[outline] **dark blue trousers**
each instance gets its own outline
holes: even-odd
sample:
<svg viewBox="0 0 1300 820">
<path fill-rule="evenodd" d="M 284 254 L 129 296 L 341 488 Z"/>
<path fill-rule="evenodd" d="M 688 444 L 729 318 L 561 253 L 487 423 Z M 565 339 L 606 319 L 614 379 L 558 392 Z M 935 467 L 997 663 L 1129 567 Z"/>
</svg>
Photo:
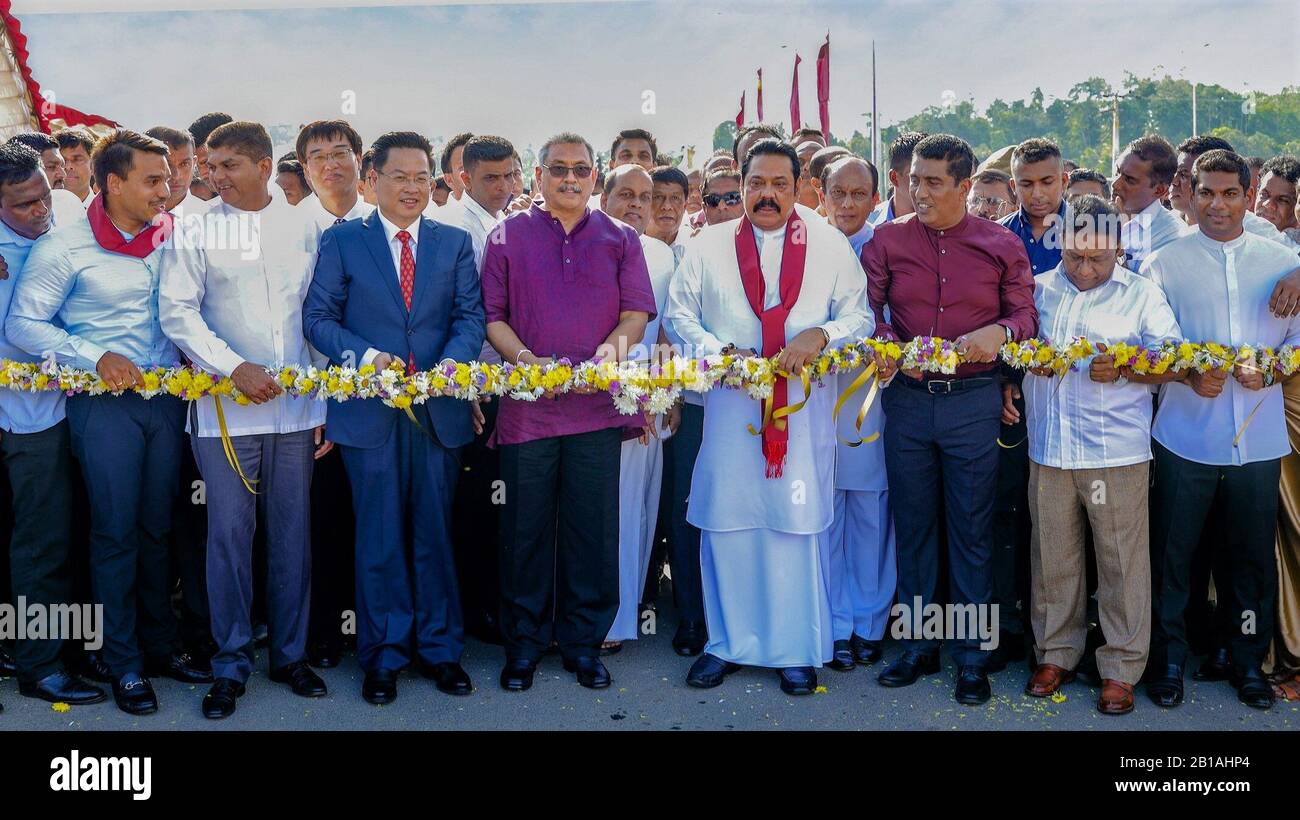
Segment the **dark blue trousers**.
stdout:
<svg viewBox="0 0 1300 820">
<path fill-rule="evenodd" d="M 686 520 L 688 499 L 693 471 L 702 444 L 703 410 L 701 406 L 685 403 L 682 408 L 680 425 L 675 433 L 664 445 L 664 471 L 665 486 L 670 498 L 671 519 L 668 543 L 668 562 L 671 568 L 674 601 L 680 620 L 703 623 L 705 619 L 702 594 L 700 555 L 700 531 Z"/>
<path fill-rule="evenodd" d="M 450 514 L 459 472 L 458 454 L 434 439 L 430 419 L 422 407 L 413 409 L 424 430 L 404 418 L 399 420 L 386 443 L 374 448 L 340 447 L 351 485 L 356 524 L 357 657 L 364 672 L 407 667 L 415 655 L 424 664 L 459 662 L 464 646 L 464 630 L 450 530 Z M 495 522 L 488 520 L 482 526 L 491 528 Z"/>
<path fill-rule="evenodd" d="M 170 603 L 169 540 L 185 435 L 185 403 L 167 394 L 146 400 L 135 394 L 91 396 L 81 395 L 68 398 L 67 411 L 73 453 L 80 463 L 91 507 L 90 566 L 94 601 L 103 605 L 103 658 L 116 678 L 131 672 L 143 673 L 143 655 L 165 659 L 177 647 L 177 622 Z"/>
<path fill-rule="evenodd" d="M 932 394 L 895 383 L 881 393 L 886 420 L 884 434 L 886 465 L 894 518 L 898 566 L 897 600 L 911 608 L 919 595 L 922 605 L 945 602 L 938 589 L 941 563 L 938 512 L 942 498 L 947 538 L 948 589 L 946 603 L 988 605 L 992 600 L 992 526 L 999 467 L 997 440 L 1000 426 L 1001 390 L 995 382 L 949 394 Z M 958 665 L 985 665 L 987 653 L 979 648 L 979 638 L 967 632 L 967 638 L 950 641 L 952 656 Z M 908 650 L 937 653 L 941 641 L 915 638 L 903 641 Z"/>
</svg>

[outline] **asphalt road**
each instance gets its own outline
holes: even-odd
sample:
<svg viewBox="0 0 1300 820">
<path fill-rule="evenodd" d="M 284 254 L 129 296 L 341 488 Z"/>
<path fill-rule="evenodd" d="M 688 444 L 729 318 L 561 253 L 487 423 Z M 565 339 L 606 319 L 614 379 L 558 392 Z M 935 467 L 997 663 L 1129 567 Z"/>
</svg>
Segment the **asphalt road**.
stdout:
<svg viewBox="0 0 1300 820">
<path fill-rule="evenodd" d="M 258 652 L 259 666 L 235 715 L 225 721 L 206 721 L 199 710 L 207 686 L 154 680 L 162 708 L 152 716 L 131 718 L 108 701 L 59 713 L 49 703 L 19 696 L 15 679 L 0 681 L 0 731 L 149 729 L 156 730 L 500 730 L 504 729 L 653 730 L 801 729 L 806 730 L 1147 730 L 1294 730 L 1300 727 L 1300 703 L 1280 703 L 1265 713 L 1240 705 L 1228 684 L 1187 682 L 1187 702 L 1174 710 L 1162 710 L 1150 703 L 1139 687 L 1137 709 L 1125 717 L 1107 717 L 1094 711 L 1098 690 L 1077 681 L 1065 687 L 1063 702 L 1028 697 L 1021 692 L 1028 673 L 1023 663 L 992 676 L 993 699 L 981 707 L 963 707 L 951 700 L 954 666 L 946 661 L 943 672 L 903 689 L 885 689 L 874 681 L 879 666 L 846 672 L 820 670 L 818 682 L 826 688 L 815 695 L 793 698 L 781 693 L 775 671 L 745 668 L 714 690 L 696 690 L 683 682 L 691 661 L 673 653 L 670 629 L 625 645 L 623 651 L 606 659 L 614 686 L 598 691 L 583 689 L 561 667 L 558 656 L 549 656 L 542 662 L 534 687 L 526 693 L 506 693 L 496 684 L 502 658 L 501 648 L 471 641 L 463 661 L 477 688 L 467 697 L 441 695 L 430 681 L 406 672 L 400 677 L 398 700 L 384 707 L 367 704 L 360 696 L 362 675 L 353 657 L 345 656 L 339 668 L 319 670 L 331 690 L 327 698 L 302 699 L 266 678 L 266 652 Z M 886 662 L 900 653 L 896 645 L 886 644 Z"/>
</svg>

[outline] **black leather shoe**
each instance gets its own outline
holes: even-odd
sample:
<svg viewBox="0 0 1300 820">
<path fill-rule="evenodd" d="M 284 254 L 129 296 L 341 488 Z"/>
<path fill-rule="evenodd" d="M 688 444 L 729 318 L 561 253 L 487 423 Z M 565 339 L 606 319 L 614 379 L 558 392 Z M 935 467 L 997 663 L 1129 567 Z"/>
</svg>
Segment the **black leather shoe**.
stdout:
<svg viewBox="0 0 1300 820">
<path fill-rule="evenodd" d="M 245 693 L 245 686 L 234 679 L 224 678 L 217 678 L 202 701 L 202 715 L 208 719 L 222 719 L 228 717 L 235 712 L 237 699 Z"/>
<path fill-rule="evenodd" d="M 333 668 L 338 666 L 340 662 L 341 652 L 339 647 L 336 643 L 327 641 L 319 641 L 308 645 L 308 661 L 311 666 L 318 668 Z"/>
<path fill-rule="evenodd" d="M 397 671 L 390 669 L 381 669 L 373 672 L 367 672 L 363 681 L 362 694 L 364 699 L 371 704 L 380 705 L 390 703 L 397 698 Z"/>
<path fill-rule="evenodd" d="M 1232 677 L 1233 672 L 1230 654 L 1228 648 L 1220 648 L 1211 653 L 1193 674 L 1193 679 L 1199 681 L 1221 681 L 1228 680 Z"/>
<path fill-rule="evenodd" d="M 697 688 L 714 688 L 722 683 L 726 675 L 741 669 L 740 665 L 724 661 L 714 655 L 705 653 L 694 662 L 689 671 L 686 680 L 687 685 Z"/>
<path fill-rule="evenodd" d="M 116 679 L 99 652 L 87 652 L 72 671 L 83 678 L 100 683 L 114 683 Z"/>
<path fill-rule="evenodd" d="M 449 662 L 445 662 L 421 667 L 421 674 L 425 677 L 434 680 L 437 690 L 450 695 L 470 695 L 473 690 L 471 679 L 459 663 Z"/>
<path fill-rule="evenodd" d="M 997 647 L 990 652 L 986 668 L 987 673 L 995 673 L 1003 671 L 1010 663 L 1024 661 L 1026 654 L 1024 635 L 1002 631 L 999 635 L 999 642 Z"/>
<path fill-rule="evenodd" d="M 832 660 L 825 665 L 830 668 L 837 671 L 850 671 L 854 669 L 855 665 L 854 655 L 850 647 L 850 642 L 847 640 L 835 640 L 833 646 L 833 653 Z"/>
<path fill-rule="evenodd" d="M 143 715 L 155 713 L 159 707 L 156 695 L 149 680 L 135 673 L 127 673 L 113 684 L 113 693 L 116 704 L 123 711 L 133 715 Z"/>
<path fill-rule="evenodd" d="M 526 691 L 532 687 L 537 667 L 536 661 L 525 659 L 508 659 L 500 675 L 500 685 L 502 689 L 509 691 Z"/>
<path fill-rule="evenodd" d="M 200 666 L 186 653 L 175 653 L 168 657 L 148 659 L 145 664 L 146 674 L 152 677 L 168 677 L 184 683 L 209 683 L 213 681 L 213 674 L 210 667 L 205 670 Z"/>
<path fill-rule="evenodd" d="M 595 689 L 605 688 L 611 685 L 611 678 L 604 664 L 596 657 L 581 657 L 574 659 L 565 659 L 562 664 L 565 671 L 574 673 L 577 680 L 583 687 Z"/>
<path fill-rule="evenodd" d="M 0 678 L 17 677 L 17 666 L 16 661 L 12 655 L 4 648 L 0 646 Z"/>
<path fill-rule="evenodd" d="M 964 705 L 980 705 L 985 703 L 991 698 L 991 690 L 986 671 L 983 667 L 972 665 L 966 665 L 959 668 L 954 694 L 955 701 Z"/>
<path fill-rule="evenodd" d="M 99 703 L 107 699 L 107 694 L 101 689 L 86 683 L 79 678 L 61 669 L 34 683 L 20 683 L 19 688 L 20 694 L 54 703 L 61 702 L 73 705 L 83 705 Z"/>
<path fill-rule="evenodd" d="M 902 687 L 911 685 L 924 675 L 937 673 L 940 669 L 939 659 L 937 655 L 927 655 L 923 653 L 912 651 L 906 651 L 903 655 L 887 667 L 877 678 L 880 684 L 887 687 Z"/>
<path fill-rule="evenodd" d="M 793 696 L 811 695 L 815 692 L 817 685 L 817 679 L 814 667 L 795 667 L 779 669 L 780 687 L 785 694 Z"/>
<path fill-rule="evenodd" d="M 863 665 L 873 665 L 881 660 L 883 653 L 881 642 L 862 638 L 855 634 L 851 634 L 849 643 L 856 663 Z"/>
<path fill-rule="evenodd" d="M 681 621 L 677 629 L 672 642 L 674 650 L 678 655 L 685 657 L 699 655 L 703 650 L 707 642 L 707 633 L 706 626 L 703 622 L 695 621 Z"/>
<path fill-rule="evenodd" d="M 1258 709 L 1269 709 L 1274 705 L 1275 697 L 1272 687 L 1259 669 L 1253 669 L 1239 675 L 1235 670 L 1230 679 L 1231 683 L 1237 690 L 1239 700 L 1245 705 Z"/>
<path fill-rule="evenodd" d="M 1163 675 L 1153 677 L 1147 684 L 1147 693 L 1149 697 L 1156 705 L 1166 708 L 1174 707 L 1182 703 L 1184 695 L 1183 675 L 1181 666 L 1177 664 L 1167 664 Z"/>
<path fill-rule="evenodd" d="M 324 697 L 327 693 L 326 683 L 311 669 L 306 661 L 299 661 L 271 671 L 269 678 L 272 682 L 289 684 L 294 694 L 303 697 Z"/>
</svg>

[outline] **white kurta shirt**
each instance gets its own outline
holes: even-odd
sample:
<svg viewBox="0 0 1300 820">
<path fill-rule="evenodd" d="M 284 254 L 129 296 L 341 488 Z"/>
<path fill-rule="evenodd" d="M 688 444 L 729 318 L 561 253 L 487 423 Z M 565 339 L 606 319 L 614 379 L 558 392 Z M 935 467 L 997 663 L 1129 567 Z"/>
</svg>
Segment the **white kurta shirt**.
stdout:
<svg viewBox="0 0 1300 820">
<path fill-rule="evenodd" d="M 261 211 L 245 212 L 218 200 L 195 230 L 177 231 L 160 253 L 160 320 L 164 331 L 197 366 L 227 377 L 244 361 L 267 366 L 285 363 L 324 366 L 326 359 L 310 347 L 303 333 L 302 307 L 314 270 L 317 253 L 316 224 L 271 189 L 272 202 Z M 325 403 L 283 395 L 261 405 L 237 405 L 232 399 L 221 402 L 230 435 L 284 434 L 310 429 L 325 423 Z M 196 402 L 198 429 L 190 431 L 203 438 L 221 435 L 212 397 Z M 255 238 L 253 247 L 239 247 L 225 240 L 233 236 Z"/>
<path fill-rule="evenodd" d="M 705 530 L 730 531 L 759 528 L 804 535 L 822 533 L 832 522 L 836 439 L 831 415 L 837 392 L 834 381 L 821 386 L 814 383 L 810 399 L 801 411 L 788 417 L 789 447 L 782 478 L 766 478 L 760 437 L 749 434 L 746 424 L 761 425 L 762 404 L 743 391 L 718 387 L 706 394 L 703 440 L 692 479 L 687 521 Z M 729 343 L 761 351 L 761 325 L 744 294 L 735 247 L 735 233 L 746 223 L 735 221 L 705 228 L 690 244 L 670 283 L 667 318 L 693 358 L 718 353 Z M 797 302 L 786 320 L 786 340 L 812 327 L 823 327 L 834 346 L 859 337 L 874 327 L 874 318 L 866 300 L 866 276 L 843 234 L 821 220 L 806 219 L 807 249 L 804 277 Z M 779 303 L 780 268 L 785 228 L 767 233 L 756 231 L 768 307 Z M 793 405 L 804 399 L 801 381 L 788 381 L 788 403 Z"/>
<path fill-rule="evenodd" d="M 641 361 L 648 361 L 650 352 L 658 340 L 660 327 L 666 306 L 669 286 L 675 267 L 675 261 L 672 248 L 660 240 L 642 234 L 640 239 L 649 273 L 656 306 L 656 316 L 647 323 L 646 330 L 641 342 L 643 353 L 636 358 Z"/>
<path fill-rule="evenodd" d="M 1100 384 L 1089 377 L 1089 359 L 1063 377 L 1042 377 L 1026 372 L 1022 388 L 1025 397 L 1030 459 L 1039 464 L 1067 470 L 1121 467 L 1151 460 L 1152 396 L 1148 385 L 1136 382 Z M 1041 336 L 1063 344 L 1075 336 L 1110 345 L 1123 342 L 1150 346 L 1166 340 L 1182 340 L 1181 332 L 1162 290 L 1152 282 L 1116 264 L 1108 281 L 1087 291 L 1079 291 L 1060 266 L 1035 277 L 1034 297 L 1040 320 Z"/>
<path fill-rule="evenodd" d="M 500 212 L 490 213 L 467 193 L 460 202 L 461 206 L 461 220 L 456 226 L 464 229 L 470 234 L 476 269 L 481 270 L 484 253 L 489 234 L 503 218 Z"/>
<path fill-rule="evenodd" d="M 1150 254 L 1180 237 L 1185 226 L 1177 216 L 1165 208 L 1159 200 L 1153 200 L 1147 207 L 1124 223 L 1121 229 L 1121 242 L 1126 255 L 1126 267 L 1134 271 L 1138 270 L 1141 264 Z"/>
<path fill-rule="evenodd" d="M 1247 232 L 1228 242 L 1217 242 L 1198 230 L 1157 251 L 1146 262 L 1141 273 L 1163 288 L 1184 336 L 1191 341 L 1212 341 L 1236 346 L 1245 344 L 1275 347 L 1300 342 L 1300 334 L 1294 320 L 1276 318 L 1267 305 L 1276 281 L 1296 267 L 1296 259 L 1286 247 Z M 1220 395 L 1212 399 L 1198 396 L 1187 383 L 1175 382 L 1163 386 L 1152 434 L 1159 443 L 1182 458 L 1209 465 L 1238 465 L 1279 458 L 1291 452 L 1284 416 L 1281 385 L 1275 385 L 1259 390 L 1246 390 L 1230 375 Z M 1232 442 L 1253 411 L 1254 415 L 1237 446 Z"/>
</svg>

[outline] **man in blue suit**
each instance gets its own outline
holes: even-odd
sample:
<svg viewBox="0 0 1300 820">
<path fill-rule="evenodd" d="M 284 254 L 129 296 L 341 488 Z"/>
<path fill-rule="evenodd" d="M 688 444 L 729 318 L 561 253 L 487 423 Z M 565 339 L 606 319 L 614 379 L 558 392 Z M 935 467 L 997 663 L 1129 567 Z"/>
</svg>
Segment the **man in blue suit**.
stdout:
<svg viewBox="0 0 1300 820">
<path fill-rule="evenodd" d="M 418 424 L 376 398 L 330 404 L 325 435 L 339 446 L 352 487 L 356 522 L 357 629 L 359 661 L 365 673 L 362 695 L 369 703 L 384 704 L 396 699 L 396 674 L 414 659 L 443 693 L 468 694 L 473 686 L 460 664 L 464 635 L 449 528 L 451 505 L 459 474 L 458 449 L 473 440 L 476 423 L 470 403 L 438 396 L 412 409 Z M 473 361 L 479 353 L 485 337 L 485 323 L 470 235 L 464 231 L 420 216 L 430 197 L 431 145 L 414 132 L 391 132 L 376 139 L 370 177 L 379 205 L 372 215 L 333 226 L 322 235 L 318 262 L 304 307 L 305 336 L 334 363 L 384 368 L 393 362 L 404 363 L 408 371 L 433 369 L 446 360 Z"/>
</svg>

